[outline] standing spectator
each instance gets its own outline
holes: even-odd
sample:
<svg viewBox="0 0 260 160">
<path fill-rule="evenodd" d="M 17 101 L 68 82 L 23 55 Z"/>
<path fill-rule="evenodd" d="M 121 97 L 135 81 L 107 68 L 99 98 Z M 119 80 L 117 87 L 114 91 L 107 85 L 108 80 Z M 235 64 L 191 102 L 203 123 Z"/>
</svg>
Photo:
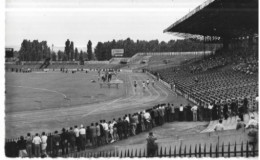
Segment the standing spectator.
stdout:
<svg viewBox="0 0 260 160">
<path fill-rule="evenodd" d="M 76 138 L 76 142 L 77 150 L 79 153 L 80 149 L 80 143 L 79 130 L 77 126 L 78 125 L 74 126 L 74 131 Z"/>
<path fill-rule="evenodd" d="M 216 124 L 216 126 L 214 128 L 215 131 L 223 131 L 224 129 L 224 127 L 222 123 L 222 119 L 220 119 L 218 124 Z"/>
<path fill-rule="evenodd" d="M 17 145 L 19 152 L 19 157 L 21 157 L 22 158 L 27 156 L 26 147 L 26 139 L 25 141 L 23 136 L 20 136 L 20 140 L 17 141 Z"/>
<path fill-rule="evenodd" d="M 93 146 L 92 141 L 91 133 L 90 128 L 90 126 L 87 126 L 86 129 L 86 142 L 87 146 Z"/>
<path fill-rule="evenodd" d="M 60 136 L 61 140 L 61 144 L 60 144 L 62 151 L 62 155 L 67 154 L 68 154 L 68 143 L 69 137 L 68 133 L 64 127 L 62 130 L 62 132 Z"/>
<path fill-rule="evenodd" d="M 232 116 L 236 116 L 237 114 L 237 104 L 234 97 L 233 99 L 232 97 L 231 108 L 231 112 Z"/>
<path fill-rule="evenodd" d="M 243 107 L 244 113 L 247 113 L 248 111 L 248 100 L 246 96 L 243 100 Z"/>
<path fill-rule="evenodd" d="M 103 126 L 103 120 L 100 120 L 100 125 L 99 123 L 100 131 L 100 136 L 101 142 L 100 140 L 101 143 L 99 144 L 105 144 L 105 132 Z"/>
<path fill-rule="evenodd" d="M 59 133 L 58 135 L 58 131 L 55 131 L 53 137 L 53 153 L 54 157 L 57 157 L 59 152 L 60 143 L 61 139 Z"/>
<path fill-rule="evenodd" d="M 171 122 L 175 121 L 175 109 L 174 104 L 171 104 L 171 116 L 170 120 Z"/>
<path fill-rule="evenodd" d="M 108 144 L 109 142 L 109 129 L 108 125 L 104 119 L 103 121 L 103 125 L 105 136 L 105 143 Z"/>
<path fill-rule="evenodd" d="M 69 142 L 71 150 L 73 153 L 75 151 L 76 137 L 74 130 L 73 132 L 73 127 L 70 127 L 69 136 Z"/>
<path fill-rule="evenodd" d="M 123 120 L 123 128 L 124 138 L 126 139 L 128 136 L 128 120 L 127 122 L 126 117 L 124 117 Z"/>
<path fill-rule="evenodd" d="M 155 125 L 158 126 L 159 124 L 159 113 L 157 108 L 155 106 L 153 109 L 154 115 Z M 139 122 L 140 124 L 140 121 Z"/>
<path fill-rule="evenodd" d="M 123 133 L 123 129 L 122 122 L 121 118 L 118 118 L 117 125 L 118 135 L 120 140 L 121 140 L 123 136 L 122 137 Z"/>
<path fill-rule="evenodd" d="M 183 115 L 184 107 L 183 108 L 182 103 L 179 108 L 179 121 L 183 121 L 183 119 L 184 113 Z"/>
<path fill-rule="evenodd" d="M 119 139 L 118 133 L 118 129 L 116 128 L 118 128 L 118 124 L 114 118 L 112 124 L 113 122 L 113 136 L 115 141 L 118 141 Z"/>
<path fill-rule="evenodd" d="M 81 127 L 79 131 L 79 135 L 81 144 L 81 150 L 85 150 L 86 140 L 86 130 L 82 124 L 81 123 Z"/>
<path fill-rule="evenodd" d="M 97 141 L 97 146 L 100 146 L 101 144 L 101 135 L 100 126 L 97 122 L 96 125 L 96 131 L 97 139 L 96 137 Z"/>
<path fill-rule="evenodd" d="M 229 117 L 228 112 L 228 104 L 226 103 L 224 103 L 223 114 L 223 115 L 225 119 L 225 120 Z"/>
<path fill-rule="evenodd" d="M 144 110 L 144 115 L 146 127 L 146 131 L 147 129 L 148 131 L 152 128 L 151 125 L 151 117 L 149 112 L 145 112 Z"/>
<path fill-rule="evenodd" d="M 204 120 L 203 116 L 204 112 L 204 108 L 201 102 L 200 101 L 197 112 L 199 116 L 199 120 L 202 121 Z"/>
<path fill-rule="evenodd" d="M 42 156 L 41 155 L 40 146 L 41 142 L 41 138 L 40 138 L 38 133 L 36 133 L 35 137 L 34 137 L 32 142 L 34 145 L 35 156 L 38 157 Z"/>
<path fill-rule="evenodd" d="M 208 109 L 209 113 L 208 112 L 209 118 L 209 120 L 212 120 L 212 115 L 213 103 L 209 103 L 208 105 Z"/>
<path fill-rule="evenodd" d="M 41 148 L 43 157 L 46 157 L 47 155 L 46 151 L 47 145 L 47 140 L 48 138 L 45 134 L 45 132 L 42 132 L 41 141 L 42 141 Z"/>
<path fill-rule="evenodd" d="M 190 104 L 188 103 L 187 107 L 186 105 L 187 115 L 187 119 L 188 121 L 192 121 L 193 119 L 193 114 L 191 110 L 191 108 L 192 108 Z"/>
<path fill-rule="evenodd" d="M 29 158 L 32 158 L 32 141 L 33 141 L 30 133 L 27 133 L 26 142 L 26 150 Z"/>
<path fill-rule="evenodd" d="M 187 121 L 187 107 L 185 106 L 183 106 L 183 121 Z"/>
<path fill-rule="evenodd" d="M 150 132 L 148 138 L 146 139 L 147 141 L 147 156 L 150 157 L 154 157 L 158 148 L 158 146 L 156 142 L 154 141 L 158 139 L 157 138 L 153 136 L 153 132 Z"/>
<path fill-rule="evenodd" d="M 242 129 L 243 130 L 244 129 L 246 125 L 242 122 L 241 123 L 241 119 L 239 117 L 237 120 L 236 130 Z"/>
<path fill-rule="evenodd" d="M 114 138 L 114 134 L 113 131 L 114 133 L 113 127 L 114 129 L 113 124 L 113 122 L 112 124 L 110 120 L 108 124 L 109 128 L 109 132 L 111 139 L 110 143 L 113 143 L 115 141 Z"/>
<path fill-rule="evenodd" d="M 197 109 L 198 109 L 197 105 L 194 105 L 191 109 L 191 110 L 193 113 L 193 121 L 197 121 Z"/>
<path fill-rule="evenodd" d="M 97 144 L 97 129 L 95 125 L 94 127 L 94 123 L 91 123 L 90 130 L 91 136 L 91 140 L 92 146 L 96 146 Z"/>
<path fill-rule="evenodd" d="M 255 120 L 253 115 L 252 115 L 249 121 L 248 122 L 248 123 L 245 128 L 247 129 L 248 128 L 252 127 L 257 128 L 258 124 L 259 123 Z"/>
<path fill-rule="evenodd" d="M 253 125 L 252 125 L 249 130 L 248 136 L 249 140 L 248 143 L 249 141 L 249 146 L 250 148 L 249 149 L 252 153 L 253 149 L 255 149 L 257 145 L 256 145 L 258 141 L 257 139 L 258 133 L 258 132 L 257 128 Z"/>
</svg>

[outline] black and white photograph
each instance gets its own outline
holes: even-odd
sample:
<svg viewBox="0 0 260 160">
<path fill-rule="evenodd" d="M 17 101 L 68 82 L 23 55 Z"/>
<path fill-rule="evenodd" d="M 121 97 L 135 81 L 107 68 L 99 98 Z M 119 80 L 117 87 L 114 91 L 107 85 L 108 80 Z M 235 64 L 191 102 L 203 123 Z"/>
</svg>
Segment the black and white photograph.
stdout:
<svg viewBox="0 0 260 160">
<path fill-rule="evenodd" d="M 68 0 L 5 0 L 3 14 L 3 35 L 2 65 L 3 69 L 2 80 L 2 120 L 4 130 L 2 134 L 3 158 L 161 158 L 232 158 L 259 159 L 259 136 L 258 127 L 259 123 L 258 66 L 258 36 L 259 4 L 258 0 Z"/>
</svg>

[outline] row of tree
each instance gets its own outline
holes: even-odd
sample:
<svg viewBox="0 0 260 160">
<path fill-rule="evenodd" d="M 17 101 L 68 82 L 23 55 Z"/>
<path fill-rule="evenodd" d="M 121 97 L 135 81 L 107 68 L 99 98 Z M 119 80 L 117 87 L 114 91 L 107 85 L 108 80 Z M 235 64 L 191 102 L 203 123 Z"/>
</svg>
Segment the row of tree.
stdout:
<svg viewBox="0 0 260 160">
<path fill-rule="evenodd" d="M 37 40 L 30 41 L 28 40 L 23 40 L 23 41 L 20 48 L 19 53 L 19 59 L 23 61 L 39 61 L 46 58 L 51 56 L 51 51 L 49 46 L 48 48 L 47 41 L 44 41 L 40 42 Z"/>
<path fill-rule="evenodd" d="M 21 47 L 19 51 L 19 59 L 23 61 L 36 61 L 43 60 L 46 58 L 51 58 L 53 62 L 57 60 L 62 61 L 71 61 L 76 60 L 74 61 L 97 60 L 108 60 L 112 58 L 111 51 L 113 49 L 124 49 L 123 57 L 131 57 L 135 54 L 139 52 L 179 52 L 192 51 L 213 50 L 218 48 L 219 44 L 212 44 L 204 45 L 202 41 L 194 39 L 175 40 L 171 40 L 167 42 L 162 41 L 154 40 L 149 41 L 141 40 L 134 41 L 129 38 L 123 40 L 117 40 L 119 41 L 114 40 L 106 42 L 98 42 L 94 50 L 94 54 L 92 51 L 92 42 L 88 40 L 87 47 L 87 52 L 80 51 L 76 48 L 74 48 L 74 42 L 69 40 L 69 39 L 65 42 L 65 46 L 64 51 L 60 51 L 60 50 L 56 53 L 51 51 L 47 44 L 47 41 L 38 42 L 38 40 L 29 41 L 27 40 L 23 40 Z"/>
<path fill-rule="evenodd" d="M 134 41 L 129 38 L 125 39 L 127 40 L 121 40 L 115 41 L 115 40 L 102 43 L 103 42 L 98 42 L 96 47 L 95 48 L 95 55 L 98 61 L 99 60 L 107 60 L 111 59 L 111 49 L 124 49 L 124 52 L 123 56 L 126 57 L 131 57 L 135 54 L 139 52 L 180 52 L 195 51 L 212 50 L 216 49 L 221 45 L 217 44 L 210 44 L 204 45 L 203 41 L 202 41 L 195 39 L 173 40 L 171 40 L 167 42 L 162 41 L 160 42 L 157 40 L 153 40 L 149 41 L 141 40 Z"/>
</svg>

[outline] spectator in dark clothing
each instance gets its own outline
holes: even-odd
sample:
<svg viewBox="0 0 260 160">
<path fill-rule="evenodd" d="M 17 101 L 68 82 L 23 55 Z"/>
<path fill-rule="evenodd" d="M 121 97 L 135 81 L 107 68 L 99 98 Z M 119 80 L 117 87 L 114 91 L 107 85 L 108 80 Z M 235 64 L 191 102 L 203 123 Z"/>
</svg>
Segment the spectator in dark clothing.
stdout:
<svg viewBox="0 0 260 160">
<path fill-rule="evenodd" d="M 91 140 L 92 146 L 96 146 L 97 144 L 97 131 L 95 125 L 94 127 L 94 123 L 91 123 L 90 130 L 91 136 Z"/>
<path fill-rule="evenodd" d="M 123 123 L 121 119 L 122 118 L 118 118 L 117 124 L 118 130 L 118 134 L 120 141 L 123 137 Z"/>
<path fill-rule="evenodd" d="M 61 144 L 60 144 L 62 151 L 62 155 L 67 154 L 68 154 L 68 145 L 69 137 L 68 133 L 64 127 L 62 130 L 62 132 L 60 136 L 61 140 Z"/>
<path fill-rule="evenodd" d="M 32 156 L 32 140 L 33 140 L 30 133 L 28 133 L 26 139 L 26 149 L 28 157 L 31 158 Z"/>
<path fill-rule="evenodd" d="M 178 121 L 179 121 L 179 107 L 175 107 L 175 120 Z"/>
<path fill-rule="evenodd" d="M 124 116 L 123 123 L 122 127 L 123 125 L 123 130 L 124 138 L 127 138 L 128 136 L 128 122 Z"/>
<path fill-rule="evenodd" d="M 76 137 L 74 131 L 73 132 L 73 127 L 70 127 L 69 136 L 69 144 L 72 152 L 76 151 L 75 150 Z"/>
<path fill-rule="evenodd" d="M 87 126 L 86 129 L 86 142 L 89 147 L 90 145 L 92 142 L 91 143 L 92 138 L 91 135 L 90 126 Z"/>
<path fill-rule="evenodd" d="M 148 138 L 146 139 L 147 141 L 147 156 L 149 157 L 153 157 L 155 156 L 157 149 L 158 151 L 158 146 L 156 142 L 154 141 L 158 139 L 157 138 L 153 136 L 153 132 L 150 132 Z"/>
<path fill-rule="evenodd" d="M 228 104 L 226 103 L 224 103 L 223 114 L 224 118 L 227 119 L 229 117 L 228 112 Z"/>
<path fill-rule="evenodd" d="M 55 131 L 53 137 L 53 155 L 54 157 L 58 156 L 60 144 L 61 139 L 59 133 L 58 135 L 58 131 Z"/>
<path fill-rule="evenodd" d="M 153 110 L 154 112 L 155 125 L 158 126 L 159 124 L 159 113 L 158 108 L 157 110 L 155 106 Z M 140 121 L 139 120 L 139 122 L 140 122 Z"/>
<path fill-rule="evenodd" d="M 243 103 L 244 113 L 247 113 L 248 111 L 248 99 L 246 97 L 243 99 Z"/>
<path fill-rule="evenodd" d="M 204 119 L 203 118 L 204 110 L 204 106 L 203 108 L 202 103 L 199 103 L 198 109 L 198 113 L 197 111 L 198 115 L 199 121 L 203 121 Z"/>
<path fill-rule="evenodd" d="M 217 120 L 218 118 L 218 105 L 216 104 L 213 105 L 212 114 L 212 120 Z"/>
<path fill-rule="evenodd" d="M 26 157 L 27 156 L 26 147 L 26 139 L 25 141 L 23 135 L 22 137 L 21 135 L 20 140 L 17 141 L 17 145 L 19 152 L 19 157 Z"/>
<path fill-rule="evenodd" d="M 189 103 L 186 107 L 187 117 L 187 121 L 192 121 L 193 119 L 193 114 L 191 110 L 191 108 L 192 108 L 190 104 Z"/>
</svg>

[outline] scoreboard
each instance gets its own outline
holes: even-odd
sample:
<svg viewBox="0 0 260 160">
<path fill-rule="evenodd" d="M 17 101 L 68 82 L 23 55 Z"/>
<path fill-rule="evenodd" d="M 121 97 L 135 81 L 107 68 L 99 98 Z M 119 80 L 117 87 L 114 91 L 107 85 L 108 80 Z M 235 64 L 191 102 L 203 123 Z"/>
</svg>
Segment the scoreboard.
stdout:
<svg viewBox="0 0 260 160">
<path fill-rule="evenodd" d="M 14 49 L 12 48 L 5 48 L 5 57 L 8 58 L 13 58 L 14 56 Z"/>
<path fill-rule="evenodd" d="M 124 49 L 112 49 L 111 52 L 112 57 L 123 57 L 124 51 Z"/>
</svg>

